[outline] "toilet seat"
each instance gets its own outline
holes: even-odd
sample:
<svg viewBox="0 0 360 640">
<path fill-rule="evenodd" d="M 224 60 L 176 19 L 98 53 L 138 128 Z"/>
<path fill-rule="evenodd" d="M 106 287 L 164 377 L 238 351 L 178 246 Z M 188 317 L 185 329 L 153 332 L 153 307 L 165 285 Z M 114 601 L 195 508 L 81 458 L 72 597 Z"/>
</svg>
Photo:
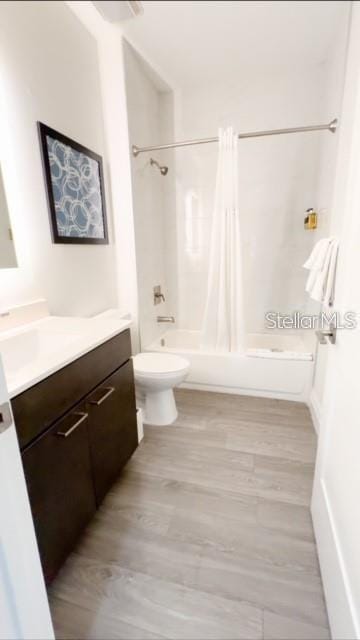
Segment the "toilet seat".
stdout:
<svg viewBox="0 0 360 640">
<path fill-rule="evenodd" d="M 160 376 L 180 372 L 188 369 L 189 363 L 182 357 L 168 353 L 164 354 L 155 352 L 149 352 L 147 353 L 139 353 L 133 357 L 133 364 L 135 373 L 140 375 Z"/>
</svg>

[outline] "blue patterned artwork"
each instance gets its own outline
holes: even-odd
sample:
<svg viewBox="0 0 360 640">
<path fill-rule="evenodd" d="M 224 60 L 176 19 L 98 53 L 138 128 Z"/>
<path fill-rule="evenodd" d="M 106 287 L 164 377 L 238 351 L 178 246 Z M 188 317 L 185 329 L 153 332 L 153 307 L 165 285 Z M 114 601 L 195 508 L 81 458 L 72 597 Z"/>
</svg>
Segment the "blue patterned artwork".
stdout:
<svg viewBox="0 0 360 640">
<path fill-rule="evenodd" d="M 39 125 L 42 147 L 45 173 L 46 177 L 54 242 L 87 243 L 102 243 L 107 242 L 107 236 L 106 219 L 102 180 L 102 164 L 101 157 L 62 135 L 41 124 Z"/>
</svg>

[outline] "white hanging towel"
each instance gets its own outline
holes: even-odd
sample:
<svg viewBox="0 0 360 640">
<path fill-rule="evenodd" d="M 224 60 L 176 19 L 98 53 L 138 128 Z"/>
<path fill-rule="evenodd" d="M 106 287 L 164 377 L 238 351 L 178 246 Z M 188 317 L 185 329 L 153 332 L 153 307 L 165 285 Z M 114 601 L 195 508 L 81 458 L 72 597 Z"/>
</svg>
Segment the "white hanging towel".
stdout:
<svg viewBox="0 0 360 640">
<path fill-rule="evenodd" d="M 211 241 L 207 298 L 201 338 L 201 348 L 227 352 L 235 352 L 242 351 L 244 347 L 244 319 L 240 225 L 238 199 L 238 137 L 230 126 L 225 130 L 219 130 L 219 151 Z"/>
<path fill-rule="evenodd" d="M 326 257 L 332 238 L 326 238 L 321 240 L 316 243 L 310 256 L 303 266 L 310 271 L 309 276 L 306 283 L 305 289 L 311 296 L 311 291 L 313 290 L 318 274 L 322 270 L 325 263 Z"/>
<path fill-rule="evenodd" d="M 334 289 L 339 242 L 334 238 L 327 238 L 319 241 L 315 246 L 310 256 L 303 266 L 310 271 L 305 288 L 311 298 L 327 306 L 332 306 L 334 299 Z"/>
</svg>

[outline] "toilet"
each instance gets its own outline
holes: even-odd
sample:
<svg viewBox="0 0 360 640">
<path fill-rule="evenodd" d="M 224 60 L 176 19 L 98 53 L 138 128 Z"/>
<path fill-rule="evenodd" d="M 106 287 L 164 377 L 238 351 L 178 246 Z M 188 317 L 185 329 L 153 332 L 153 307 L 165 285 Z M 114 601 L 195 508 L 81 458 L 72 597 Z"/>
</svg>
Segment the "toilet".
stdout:
<svg viewBox="0 0 360 640">
<path fill-rule="evenodd" d="M 190 363 L 185 359 L 176 355 L 165 353 L 149 352 L 137 354 L 133 358 L 133 362 L 135 379 L 135 383 L 145 395 L 145 409 L 144 422 L 149 424 L 161 426 L 172 424 L 176 419 L 178 414 L 174 397 L 173 388 L 185 380 L 190 368 Z"/>
</svg>

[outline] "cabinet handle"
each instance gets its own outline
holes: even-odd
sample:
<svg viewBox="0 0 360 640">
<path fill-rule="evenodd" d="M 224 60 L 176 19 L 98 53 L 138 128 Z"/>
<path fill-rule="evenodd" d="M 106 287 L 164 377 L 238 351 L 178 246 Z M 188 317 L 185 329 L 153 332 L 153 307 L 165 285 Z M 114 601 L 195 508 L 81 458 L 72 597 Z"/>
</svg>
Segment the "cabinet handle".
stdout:
<svg viewBox="0 0 360 640">
<path fill-rule="evenodd" d="M 115 388 L 113 387 L 108 387 L 103 389 L 105 389 L 105 394 L 98 400 L 89 400 L 90 404 L 95 404 L 93 405 L 100 406 L 115 390 Z"/>
<path fill-rule="evenodd" d="M 59 431 L 55 434 L 58 436 L 66 438 L 67 437 L 83 422 L 88 418 L 88 413 L 78 412 L 74 412 L 73 416 L 80 416 L 80 418 L 66 431 Z"/>
</svg>

